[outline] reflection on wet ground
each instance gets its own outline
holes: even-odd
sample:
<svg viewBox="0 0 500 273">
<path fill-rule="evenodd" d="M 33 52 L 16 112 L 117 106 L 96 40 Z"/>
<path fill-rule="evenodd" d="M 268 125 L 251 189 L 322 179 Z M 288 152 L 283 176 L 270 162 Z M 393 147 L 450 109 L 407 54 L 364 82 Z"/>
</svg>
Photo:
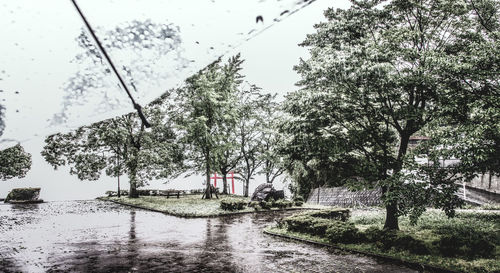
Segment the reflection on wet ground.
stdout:
<svg viewBox="0 0 500 273">
<path fill-rule="evenodd" d="M 185 219 L 142 210 L 137 210 L 102 201 L 72 201 L 25 205 L 0 205 L 0 272 L 260 272 L 414 272 L 413 270 L 397 265 L 388 264 L 364 256 L 338 253 L 331 250 L 277 238 L 263 234 L 262 230 L 265 226 L 273 223 L 275 217 L 281 217 L 289 213 L 252 214 L 206 219 Z"/>
</svg>

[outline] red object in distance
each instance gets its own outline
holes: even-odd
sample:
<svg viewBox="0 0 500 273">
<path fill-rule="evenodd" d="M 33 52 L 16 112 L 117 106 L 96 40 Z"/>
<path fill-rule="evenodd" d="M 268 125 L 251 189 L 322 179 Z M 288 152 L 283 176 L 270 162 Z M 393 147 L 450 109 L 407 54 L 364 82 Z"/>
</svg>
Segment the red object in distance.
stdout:
<svg viewBox="0 0 500 273">
<path fill-rule="evenodd" d="M 234 179 L 234 172 L 229 172 L 229 176 L 226 176 L 226 178 L 230 178 L 231 179 L 232 187 L 232 194 L 236 193 L 235 192 Z M 214 175 L 209 178 L 214 180 L 214 187 L 217 187 L 216 181 L 218 180 L 216 179 L 223 179 L 223 177 L 218 177 L 216 173 L 214 173 Z"/>
<path fill-rule="evenodd" d="M 215 172 L 213 177 L 210 178 L 213 179 L 214 179 L 214 187 L 217 187 L 216 181 L 218 180 L 216 179 L 222 179 L 222 177 L 217 177 L 217 175 Z"/>
</svg>

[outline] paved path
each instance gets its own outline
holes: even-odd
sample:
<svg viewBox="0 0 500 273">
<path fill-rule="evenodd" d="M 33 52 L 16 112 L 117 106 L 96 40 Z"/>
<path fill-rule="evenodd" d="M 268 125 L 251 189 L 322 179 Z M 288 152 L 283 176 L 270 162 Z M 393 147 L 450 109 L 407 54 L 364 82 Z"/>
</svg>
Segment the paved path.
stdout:
<svg viewBox="0 0 500 273">
<path fill-rule="evenodd" d="M 109 202 L 93 201 L 72 201 L 25 205 L 0 205 L 0 272 L 226 272 L 403 272 L 416 272 L 404 267 L 385 263 L 372 258 L 351 254 L 343 254 L 322 248 L 277 238 L 263 234 L 262 229 L 267 225 L 273 223 L 273 217 L 281 217 L 292 212 L 261 213 L 208 219 L 184 219 L 157 213 L 120 206 Z"/>
</svg>

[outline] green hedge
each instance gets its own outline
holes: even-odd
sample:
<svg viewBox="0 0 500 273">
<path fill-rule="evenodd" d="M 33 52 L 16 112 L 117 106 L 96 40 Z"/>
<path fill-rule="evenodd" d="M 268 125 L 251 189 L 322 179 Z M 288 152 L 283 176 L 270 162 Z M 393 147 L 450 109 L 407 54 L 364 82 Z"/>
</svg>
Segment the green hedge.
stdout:
<svg viewBox="0 0 500 273">
<path fill-rule="evenodd" d="M 309 215 L 303 214 L 297 214 L 286 218 L 282 221 L 285 223 L 286 227 L 289 231 L 296 232 L 304 233 L 321 236 L 325 235 L 326 231 L 330 225 L 331 221 L 327 219 L 313 217 Z"/>
<path fill-rule="evenodd" d="M 109 197 L 113 197 L 117 196 L 117 191 L 106 191 L 105 194 Z M 128 196 L 128 191 L 126 190 L 120 190 L 120 195 L 123 196 Z"/>
<path fill-rule="evenodd" d="M 319 236 L 325 236 L 331 243 L 349 243 L 359 241 L 362 236 L 359 231 L 354 225 L 353 223 L 349 223 L 344 221 L 331 219 L 324 217 L 326 215 L 331 216 L 333 212 L 329 211 L 324 213 L 310 212 L 296 214 L 286 218 L 282 222 L 288 231 L 303 233 Z M 317 217 L 317 215 L 324 216 L 322 217 Z"/>
<path fill-rule="evenodd" d="M 292 207 L 293 206 L 293 202 L 291 201 L 286 200 L 282 199 L 280 199 L 278 200 L 273 203 L 273 207 L 275 207 L 283 209 L 288 207 Z"/>
<path fill-rule="evenodd" d="M 438 230 L 438 233 L 442 236 L 432 244 L 436 247 L 443 256 L 452 256 L 450 257 L 459 256 L 471 259 L 477 257 L 491 257 L 495 251 L 495 242 L 498 243 L 498 238 L 499 234 L 494 235 L 476 230 L 474 226 L 468 226 L 464 225 L 460 226 L 456 225 L 457 226 L 445 226 Z"/>
<path fill-rule="evenodd" d="M 224 210 L 231 210 L 229 211 L 238 210 L 243 210 L 246 205 L 246 201 L 244 200 L 233 198 L 228 198 L 220 201 L 220 207 Z"/>
<path fill-rule="evenodd" d="M 332 220 L 346 221 L 349 219 L 350 215 L 350 210 L 348 209 L 334 208 L 336 209 L 330 209 L 322 210 L 307 212 L 307 214 L 313 217 L 315 217 Z"/>
<path fill-rule="evenodd" d="M 353 223 L 335 220 L 330 221 L 330 225 L 327 229 L 325 234 L 328 240 L 333 243 L 352 243 L 360 241 L 362 237 L 362 235 Z"/>
<path fill-rule="evenodd" d="M 299 201 L 304 202 L 305 201 L 303 197 L 301 196 L 297 196 L 292 200 L 296 202 Z"/>
<path fill-rule="evenodd" d="M 369 227 L 362 235 L 364 240 L 371 243 L 375 243 L 376 246 L 381 249 L 386 250 L 393 248 L 399 250 L 406 250 L 412 253 L 421 255 L 430 253 L 429 247 L 422 241 L 414 238 L 411 235 L 405 234 L 403 232 L 385 229 L 380 229 L 376 227 Z"/>
</svg>

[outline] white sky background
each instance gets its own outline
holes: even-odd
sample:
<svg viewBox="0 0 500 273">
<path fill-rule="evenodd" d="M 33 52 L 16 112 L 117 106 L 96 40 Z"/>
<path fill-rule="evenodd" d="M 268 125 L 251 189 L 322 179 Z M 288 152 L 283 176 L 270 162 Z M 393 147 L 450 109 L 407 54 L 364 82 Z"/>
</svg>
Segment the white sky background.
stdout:
<svg viewBox="0 0 500 273">
<path fill-rule="evenodd" d="M 242 73 L 246 76 L 246 80 L 263 88 L 263 92 L 278 93 L 280 97 L 288 92 L 298 89 L 294 84 L 299 80 L 299 76 L 292 69 L 294 65 L 298 64 L 299 58 L 308 58 L 307 50 L 296 45 L 303 41 L 307 33 L 314 33 L 313 24 L 324 21 L 323 11 L 329 7 L 346 8 L 350 5 L 347 0 L 338 1 L 318 0 L 309 6 L 286 18 L 235 49 L 229 51 L 228 56 L 241 52 L 245 60 Z M 65 200 L 94 198 L 102 194 L 107 190 L 116 190 L 116 178 L 109 178 L 104 175 L 99 181 L 80 181 L 74 176 L 69 175 L 69 169 L 64 167 L 56 171 L 39 155 L 43 145 L 43 138 L 36 138 L 23 143 L 26 150 L 32 154 L 33 164 L 31 170 L 25 178 L 0 181 L 0 197 L 5 197 L 9 190 L 16 187 L 42 187 L 41 198 L 47 200 Z M 10 93 L 4 92 L 0 93 L 0 97 L 9 98 L 9 105 L 14 105 L 16 100 L 22 102 L 29 99 L 33 105 L 42 104 L 51 110 L 60 106 L 60 100 L 49 98 L 43 93 L 44 87 L 40 86 L 41 92 L 39 97 L 13 96 L 16 82 L 29 82 L 38 77 L 46 77 L 47 71 L 33 75 L 24 75 L 15 71 L 7 71 L 3 74 L 0 66 L 0 78 L 7 78 L 8 86 L 0 80 L 0 89 L 8 89 Z M 188 178 L 179 178 L 166 184 L 161 181 L 152 182 L 148 188 L 157 189 L 197 189 L 202 187 L 202 176 L 192 176 Z M 19 58 L 23 61 L 17 66 L 18 72 L 22 71 L 24 66 L 36 64 L 51 64 L 59 56 L 59 52 L 43 47 L 48 45 L 43 43 L 43 37 L 35 30 L 32 39 L 40 38 L 39 44 L 41 48 L 54 56 L 48 56 L 44 59 Z M 54 75 L 58 77 L 69 74 L 66 70 L 56 65 L 52 65 L 48 75 Z M 112 24 L 115 17 L 109 15 L 109 8 L 104 7 L 99 18 L 105 18 Z M 193 13 L 189 18 L 201 18 L 203 9 L 194 7 L 188 11 Z M 250 185 L 250 193 L 258 185 L 264 182 L 262 177 L 257 177 Z M 27 128 L 47 125 L 36 122 L 27 125 L 25 119 L 18 119 L 23 122 L 22 126 Z M 242 194 L 241 182 L 236 181 L 236 194 Z M 122 189 L 128 189 L 127 178 L 122 176 Z M 62 58 L 71 59 L 75 53 L 68 53 Z M 31 37 L 17 37 L 20 43 Z M 285 186 L 279 181 L 274 187 L 281 188 Z M 185 16 L 187 10 L 181 10 L 178 16 Z M 100 0 L 99 3 L 115 3 L 112 0 L 108 2 Z M 211 58 L 210 52 L 201 53 Z M 51 77 L 47 77 L 46 81 L 49 86 Z M 251 17 L 251 23 L 255 25 L 255 18 Z M 245 30 L 251 28 L 251 25 L 243 26 Z M 228 21 L 227 28 L 233 27 Z M 72 20 L 80 20 L 75 15 Z M 33 22 L 33 28 L 36 29 L 36 22 Z M 3 58 L 15 58 L 12 55 Z M 197 5 L 204 1 L 198 0 Z M 57 18 L 65 17 L 59 14 Z M 63 53 L 69 50 L 61 49 Z M 2 7 L 0 3 L 0 16 Z M 142 12 L 135 10 L 130 12 Z M 183 74 L 176 77 L 184 77 Z M 124 92 L 117 89 L 116 92 Z"/>
</svg>

